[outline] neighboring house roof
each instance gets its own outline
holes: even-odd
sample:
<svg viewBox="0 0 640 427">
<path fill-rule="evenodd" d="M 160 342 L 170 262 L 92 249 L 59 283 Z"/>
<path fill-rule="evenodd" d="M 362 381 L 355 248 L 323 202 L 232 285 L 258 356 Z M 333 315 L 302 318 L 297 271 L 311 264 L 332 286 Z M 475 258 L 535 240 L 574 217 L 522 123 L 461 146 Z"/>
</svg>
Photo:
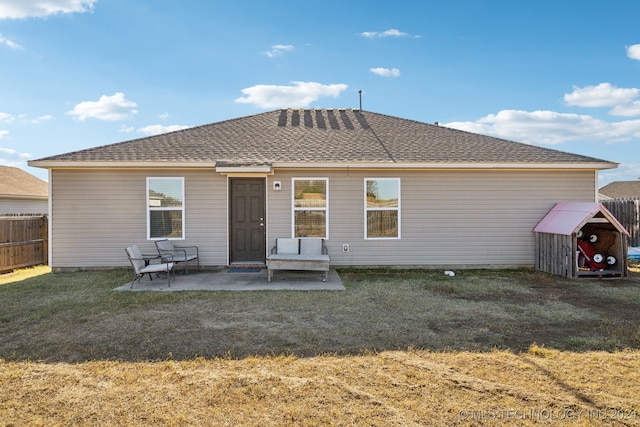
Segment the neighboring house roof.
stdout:
<svg viewBox="0 0 640 427">
<path fill-rule="evenodd" d="M 19 168 L 6 166 L 0 166 L 0 197 L 9 198 L 48 199 L 48 183 L 36 177 Z"/>
<path fill-rule="evenodd" d="M 618 181 L 610 183 L 604 186 L 599 189 L 599 194 L 605 196 L 605 198 L 613 199 L 618 198 L 640 198 L 640 180 L 636 181 Z"/>
<path fill-rule="evenodd" d="M 543 233 L 566 235 L 570 235 L 582 228 L 590 219 L 598 215 L 606 219 L 617 228 L 618 231 L 630 236 L 629 232 L 620 223 L 601 203 L 585 202 L 564 202 L 557 203 L 537 225 L 533 231 Z"/>
<path fill-rule="evenodd" d="M 31 166 L 45 167 L 68 166 L 161 166 L 215 166 L 222 169 L 226 167 L 251 166 L 264 168 L 305 166 L 320 167 L 450 167 L 453 163 L 458 167 L 533 167 L 539 166 L 568 167 L 605 169 L 617 167 L 617 163 L 520 143 L 366 111 L 347 109 L 283 109 L 186 129 L 178 131 L 54 156 L 29 162 Z"/>
</svg>

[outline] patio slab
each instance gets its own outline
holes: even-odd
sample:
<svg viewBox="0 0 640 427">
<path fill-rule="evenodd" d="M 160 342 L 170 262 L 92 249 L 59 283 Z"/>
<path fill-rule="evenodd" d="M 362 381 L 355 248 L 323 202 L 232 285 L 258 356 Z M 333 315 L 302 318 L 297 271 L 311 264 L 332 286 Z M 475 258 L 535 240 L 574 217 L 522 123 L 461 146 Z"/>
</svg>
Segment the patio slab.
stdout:
<svg viewBox="0 0 640 427">
<path fill-rule="evenodd" d="M 253 272 L 226 270 L 198 272 L 193 272 L 187 275 L 181 272 L 177 273 L 174 281 L 172 276 L 171 287 L 167 286 L 166 276 L 150 280 L 148 275 L 143 278 L 131 287 L 131 281 L 113 290 L 120 291 L 162 291 L 166 292 L 185 291 L 238 291 L 289 290 L 296 291 L 329 290 L 334 291 L 346 290 L 336 270 L 329 270 L 326 282 L 322 282 L 320 273 L 312 271 L 276 271 L 271 283 L 267 281 L 267 269 L 262 269 L 257 272 Z"/>
</svg>

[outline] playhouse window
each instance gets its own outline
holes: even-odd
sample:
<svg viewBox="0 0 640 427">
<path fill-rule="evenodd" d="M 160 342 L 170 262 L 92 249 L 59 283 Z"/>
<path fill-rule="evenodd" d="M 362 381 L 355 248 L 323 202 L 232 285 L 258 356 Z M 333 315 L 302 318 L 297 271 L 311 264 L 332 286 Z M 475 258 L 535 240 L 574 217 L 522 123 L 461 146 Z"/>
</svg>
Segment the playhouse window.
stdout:
<svg viewBox="0 0 640 427">
<path fill-rule="evenodd" d="M 400 178 L 383 178 L 381 179 L 365 179 L 365 239 L 387 239 L 400 237 Z"/>
<path fill-rule="evenodd" d="M 184 239 L 184 178 L 157 178 L 147 178 L 147 235 L 148 239 Z"/>
<path fill-rule="evenodd" d="M 327 238 L 328 234 L 328 178 L 293 178 L 292 182 L 293 194 L 293 237 L 306 237 Z"/>
</svg>

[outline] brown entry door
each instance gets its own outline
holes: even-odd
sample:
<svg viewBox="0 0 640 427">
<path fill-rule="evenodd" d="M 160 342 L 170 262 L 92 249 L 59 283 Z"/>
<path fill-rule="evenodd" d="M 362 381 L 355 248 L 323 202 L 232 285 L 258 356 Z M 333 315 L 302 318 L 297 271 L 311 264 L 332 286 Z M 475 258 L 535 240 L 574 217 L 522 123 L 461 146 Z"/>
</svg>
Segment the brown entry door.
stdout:
<svg viewBox="0 0 640 427">
<path fill-rule="evenodd" d="M 230 183 L 230 263 L 265 263 L 266 244 L 265 223 L 265 180 L 250 178 L 231 178 Z"/>
</svg>

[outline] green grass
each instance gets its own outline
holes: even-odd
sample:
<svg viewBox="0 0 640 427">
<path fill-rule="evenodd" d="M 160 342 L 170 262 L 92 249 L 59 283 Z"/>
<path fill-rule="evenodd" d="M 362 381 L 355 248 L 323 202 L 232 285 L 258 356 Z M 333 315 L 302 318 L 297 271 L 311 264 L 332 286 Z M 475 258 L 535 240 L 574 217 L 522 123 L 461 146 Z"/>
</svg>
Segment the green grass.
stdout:
<svg viewBox="0 0 640 427">
<path fill-rule="evenodd" d="M 45 270 L 33 269 L 0 278 L 0 359 L 58 361 L 191 359 L 195 357 L 238 357 L 287 354 L 310 356 L 321 354 L 354 354 L 411 348 L 434 350 L 500 350 L 525 351 L 534 343 L 561 350 L 616 350 L 640 347 L 640 274 L 634 271 L 628 279 L 610 280 L 587 279 L 567 280 L 528 270 L 461 270 L 453 277 L 444 276 L 441 271 L 417 270 L 341 270 L 340 274 L 347 290 L 343 292 L 258 291 L 254 292 L 113 292 L 114 288 L 128 281 L 131 273 L 127 269 L 53 274 Z"/>
</svg>

